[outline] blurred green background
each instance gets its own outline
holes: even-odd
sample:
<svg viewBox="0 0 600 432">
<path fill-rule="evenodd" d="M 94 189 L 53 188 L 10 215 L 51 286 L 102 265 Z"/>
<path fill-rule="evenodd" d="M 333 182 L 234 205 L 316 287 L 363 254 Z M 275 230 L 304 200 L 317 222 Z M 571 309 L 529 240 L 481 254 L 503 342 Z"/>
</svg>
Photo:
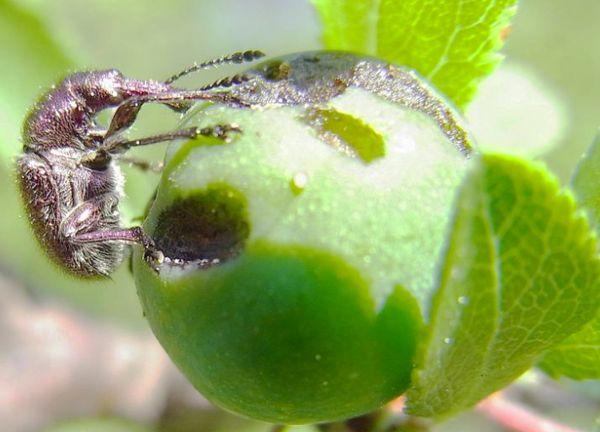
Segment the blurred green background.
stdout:
<svg viewBox="0 0 600 432">
<path fill-rule="evenodd" d="M 0 272 L 37 298 L 57 300 L 77 308 L 88 316 L 132 329 L 146 328 L 126 264 L 109 280 L 102 282 L 81 282 L 64 275 L 42 255 L 30 232 L 16 192 L 13 163 L 21 147 L 20 132 L 22 119 L 41 91 L 69 72 L 82 69 L 116 68 L 131 77 L 163 79 L 191 63 L 246 49 L 260 49 L 271 55 L 319 48 L 319 22 L 310 4 L 304 0 L 226 0 L 218 1 L 196 0 L 125 1 L 109 0 L 0 0 L 0 169 L 4 181 L 0 187 Z M 519 153 L 527 146 L 529 154 L 547 163 L 552 171 L 566 184 L 576 163 L 595 135 L 600 121 L 600 2 L 596 0 L 523 0 L 504 49 L 507 59 L 498 71 L 483 83 L 479 95 L 466 114 L 482 147 Z M 122 208 L 128 220 L 140 215 L 159 178 L 154 174 L 143 174 L 126 167 L 127 198 Z M 178 117 L 161 107 L 146 107 L 132 134 L 137 136 L 170 129 L 177 125 Z M 448 422 L 442 430 L 478 430 L 499 430 L 475 414 L 467 414 L 462 419 Z M 566 409 L 552 414 L 587 428 L 591 424 L 597 402 L 580 412 Z M 224 67 L 186 78 L 184 84 L 193 88 L 232 71 Z M 227 417 L 235 426 L 188 429 L 183 424 L 179 430 L 241 430 L 241 421 Z M 159 159 L 164 148 L 139 149 L 144 158 Z"/>
</svg>

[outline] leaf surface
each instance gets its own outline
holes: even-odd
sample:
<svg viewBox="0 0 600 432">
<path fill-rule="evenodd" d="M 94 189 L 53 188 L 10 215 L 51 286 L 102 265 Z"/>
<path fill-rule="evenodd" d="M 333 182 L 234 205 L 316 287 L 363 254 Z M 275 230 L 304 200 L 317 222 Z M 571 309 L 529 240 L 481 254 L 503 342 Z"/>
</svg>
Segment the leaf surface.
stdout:
<svg viewBox="0 0 600 432">
<path fill-rule="evenodd" d="M 501 47 L 509 21 L 515 12 L 517 0 L 365 0 L 353 1 L 331 0 L 312 0 L 323 22 L 323 40 L 326 48 L 352 51 L 377 56 L 397 64 L 413 68 L 430 81 L 459 107 L 464 108 L 474 95 L 479 81 L 493 70 L 502 58 L 497 52 Z"/>
<path fill-rule="evenodd" d="M 456 212 L 440 277 L 439 287 L 434 298 L 429 331 L 413 380 L 413 387 L 409 393 L 409 411 L 415 415 L 442 417 L 470 407 L 491 393 L 503 387 L 530 368 L 539 355 L 578 330 L 593 318 L 600 301 L 600 263 L 596 255 L 596 245 L 585 218 L 578 214 L 572 197 L 560 192 L 557 183 L 543 170 L 514 158 L 498 156 L 483 156 L 478 166 L 466 180 L 457 201 Z"/>
<path fill-rule="evenodd" d="M 572 188 L 578 204 L 586 211 L 592 225 L 599 234 L 600 222 L 600 132 L 594 142 L 590 147 L 578 165 L 574 174 L 572 181 Z"/>
<path fill-rule="evenodd" d="M 575 379 L 600 379 L 600 309 L 594 319 L 578 332 L 572 335 L 559 345 L 555 347 L 545 354 L 539 366 L 553 377 L 565 376 Z M 572 187 L 577 201 L 588 216 L 597 233 L 599 233 L 600 211 L 600 134 L 596 139 L 578 165 L 572 180 Z"/>
<path fill-rule="evenodd" d="M 600 314 L 597 314 L 595 318 L 582 329 L 569 337 L 558 346 L 548 351 L 544 356 L 539 366 L 546 372 L 553 377 L 557 378 L 561 376 L 566 376 L 570 378 L 579 380 L 588 379 L 600 379 Z"/>
</svg>

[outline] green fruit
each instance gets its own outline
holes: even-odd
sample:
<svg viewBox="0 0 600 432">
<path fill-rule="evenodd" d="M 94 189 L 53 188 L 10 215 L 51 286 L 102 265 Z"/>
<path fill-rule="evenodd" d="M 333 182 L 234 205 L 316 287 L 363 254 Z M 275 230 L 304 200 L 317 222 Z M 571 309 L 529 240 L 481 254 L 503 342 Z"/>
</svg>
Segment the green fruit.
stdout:
<svg viewBox="0 0 600 432">
<path fill-rule="evenodd" d="M 206 137 L 171 147 L 158 193 L 145 222 L 145 228 L 168 258 L 156 272 L 142 258 L 142 250 L 135 250 L 134 269 L 139 295 L 151 327 L 171 358 L 199 391 L 214 403 L 239 414 L 272 422 L 295 424 L 343 419 L 376 409 L 407 389 L 426 304 L 433 286 L 435 266 L 441 250 L 455 190 L 466 172 L 468 160 L 449 137 L 448 129 L 426 113 L 384 99 L 360 88 L 351 88 L 318 107 L 286 106 L 265 106 L 260 109 L 238 109 L 215 105 L 197 108 L 187 119 L 188 125 L 238 124 L 242 132 L 232 134 L 230 143 Z"/>
</svg>

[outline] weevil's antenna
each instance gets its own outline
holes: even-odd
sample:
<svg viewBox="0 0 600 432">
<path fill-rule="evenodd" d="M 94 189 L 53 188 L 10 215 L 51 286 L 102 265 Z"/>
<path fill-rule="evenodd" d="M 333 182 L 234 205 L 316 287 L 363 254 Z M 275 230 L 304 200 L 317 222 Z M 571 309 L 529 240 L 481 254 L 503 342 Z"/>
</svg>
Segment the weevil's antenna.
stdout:
<svg viewBox="0 0 600 432">
<path fill-rule="evenodd" d="M 248 81 L 249 77 L 244 74 L 238 74 L 231 76 L 222 78 L 212 83 L 200 88 L 200 90 L 208 90 L 219 87 L 228 87 L 242 83 Z"/>
<path fill-rule="evenodd" d="M 253 61 L 265 56 L 265 54 L 258 50 L 247 50 L 249 51 L 238 52 L 219 58 L 200 63 L 196 63 L 176 74 L 164 81 L 165 84 L 171 84 L 177 80 L 191 73 L 201 70 L 226 64 L 239 64 Z"/>
</svg>

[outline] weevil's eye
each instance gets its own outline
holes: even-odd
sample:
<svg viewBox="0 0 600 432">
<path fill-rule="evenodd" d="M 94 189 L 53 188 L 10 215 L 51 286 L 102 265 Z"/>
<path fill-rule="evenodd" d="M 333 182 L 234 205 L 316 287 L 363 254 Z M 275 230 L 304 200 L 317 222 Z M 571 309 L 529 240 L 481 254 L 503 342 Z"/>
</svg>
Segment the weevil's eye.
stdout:
<svg viewBox="0 0 600 432">
<path fill-rule="evenodd" d="M 93 158 L 88 159 L 82 164 L 88 168 L 97 171 L 103 171 L 107 169 L 111 160 L 111 155 L 105 152 L 96 152 Z"/>
</svg>

